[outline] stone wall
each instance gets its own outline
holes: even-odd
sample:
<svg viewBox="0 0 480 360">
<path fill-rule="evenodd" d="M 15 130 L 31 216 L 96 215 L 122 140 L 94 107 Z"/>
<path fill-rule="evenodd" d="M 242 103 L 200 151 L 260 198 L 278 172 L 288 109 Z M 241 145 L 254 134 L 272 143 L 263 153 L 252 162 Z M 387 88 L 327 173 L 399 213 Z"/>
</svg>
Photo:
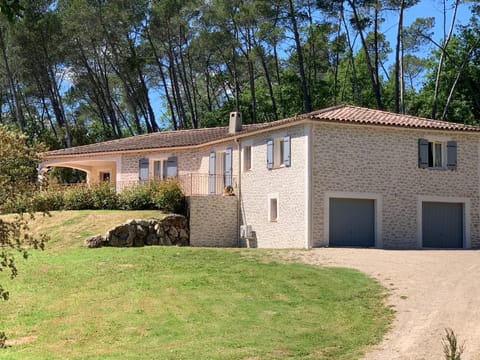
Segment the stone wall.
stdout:
<svg viewBox="0 0 480 360">
<path fill-rule="evenodd" d="M 313 246 L 328 246 L 328 234 L 325 222 L 329 196 L 337 194 L 351 194 L 361 197 L 363 193 L 367 199 L 374 196 L 381 201 L 381 209 L 376 220 L 381 227 L 380 246 L 387 248 L 418 248 L 421 244 L 419 229 L 419 208 L 422 198 L 430 197 L 461 202 L 465 199 L 469 201 L 470 214 L 465 214 L 470 220 L 469 229 L 472 247 L 480 247 L 479 190 L 479 145 L 478 134 L 461 132 L 399 128 L 375 126 L 321 123 L 314 126 L 313 157 L 312 161 L 313 197 L 312 202 Z M 457 142 L 457 170 L 422 169 L 418 167 L 418 138 L 423 138 L 441 141 L 453 140 Z"/>
<path fill-rule="evenodd" d="M 238 228 L 238 200 L 237 196 L 231 196 L 212 195 L 208 196 L 192 196 L 187 198 L 189 205 L 190 246 L 221 247 L 234 247 L 238 246 Z"/>
<path fill-rule="evenodd" d="M 307 246 L 306 239 L 306 193 L 307 161 L 306 157 L 307 147 L 307 127 L 302 124 L 289 128 L 273 130 L 241 141 L 242 148 L 246 146 L 251 146 L 251 169 L 247 171 L 242 170 L 241 177 L 241 200 L 242 224 L 251 225 L 256 235 L 256 246 L 262 248 L 303 248 Z M 279 167 L 268 171 L 266 162 L 267 156 L 267 140 L 281 138 L 287 136 L 291 136 L 291 167 Z M 278 216 L 275 222 L 269 220 L 269 202 L 271 198 L 277 198 Z"/>
<path fill-rule="evenodd" d="M 116 226 L 108 231 L 105 236 L 97 235 L 89 238 L 85 240 L 85 247 L 94 248 L 103 246 L 124 247 L 136 247 L 150 245 L 170 245 L 185 246 L 189 245 L 189 232 L 187 219 L 181 215 L 169 215 L 162 219 L 140 219 L 128 220 L 126 223 Z"/>
</svg>

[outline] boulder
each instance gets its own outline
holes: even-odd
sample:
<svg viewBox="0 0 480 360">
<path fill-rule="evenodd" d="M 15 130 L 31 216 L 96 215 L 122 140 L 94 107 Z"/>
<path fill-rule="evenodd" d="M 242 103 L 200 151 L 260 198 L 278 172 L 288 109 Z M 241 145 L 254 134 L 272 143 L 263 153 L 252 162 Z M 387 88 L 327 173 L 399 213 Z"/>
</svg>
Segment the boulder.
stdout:
<svg viewBox="0 0 480 360">
<path fill-rule="evenodd" d="M 162 219 L 132 219 L 123 224 L 110 229 L 104 237 L 98 235 L 85 240 L 85 246 L 90 247 L 110 246 L 119 247 L 125 247 L 151 245 L 170 245 L 189 246 L 189 235 L 188 222 L 187 218 L 181 215 L 170 215 Z"/>
<path fill-rule="evenodd" d="M 101 235 L 96 235 L 85 239 L 84 243 L 85 247 L 90 248 L 98 248 L 102 246 L 105 242 L 105 238 Z"/>
</svg>

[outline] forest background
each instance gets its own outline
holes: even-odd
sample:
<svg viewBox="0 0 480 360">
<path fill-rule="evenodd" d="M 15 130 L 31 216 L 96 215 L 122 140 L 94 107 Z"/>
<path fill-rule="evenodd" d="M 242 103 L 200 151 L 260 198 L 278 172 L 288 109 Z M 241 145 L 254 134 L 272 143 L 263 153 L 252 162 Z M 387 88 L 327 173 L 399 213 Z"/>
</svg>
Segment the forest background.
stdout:
<svg viewBox="0 0 480 360">
<path fill-rule="evenodd" d="M 149 132 L 225 125 L 230 111 L 241 110 L 245 123 L 266 122 L 338 104 L 349 104 L 438 119 L 474 124 L 480 119 L 480 1 L 440 0 L 275 0 L 271 1 L 253 0 L 15 0 L 21 16 L 0 17 L 0 124 L 18 129 L 28 135 L 31 142 L 40 141 L 55 149 L 86 144 Z"/>
</svg>

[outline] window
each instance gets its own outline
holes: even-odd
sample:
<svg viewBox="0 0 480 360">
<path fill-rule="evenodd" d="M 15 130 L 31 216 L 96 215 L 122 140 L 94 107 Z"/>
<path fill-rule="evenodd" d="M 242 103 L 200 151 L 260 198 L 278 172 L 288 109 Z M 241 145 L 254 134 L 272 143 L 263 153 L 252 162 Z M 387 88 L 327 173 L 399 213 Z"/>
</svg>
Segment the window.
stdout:
<svg viewBox="0 0 480 360">
<path fill-rule="evenodd" d="M 274 167 L 278 168 L 279 167 L 285 166 L 284 148 L 285 142 L 283 138 L 278 138 L 280 139 L 275 139 L 274 152 Z"/>
<path fill-rule="evenodd" d="M 152 171 L 150 174 L 150 178 L 154 180 L 165 180 L 167 177 L 167 160 L 165 159 L 152 159 L 151 162 L 151 167 Z"/>
<path fill-rule="evenodd" d="M 419 163 L 418 165 L 420 168 L 445 169 L 455 170 L 457 166 L 457 143 L 454 141 L 444 141 L 423 139 L 419 139 L 418 144 Z"/>
<path fill-rule="evenodd" d="M 246 172 L 251 170 L 251 146 L 244 146 L 243 149 L 243 171 Z"/>
<path fill-rule="evenodd" d="M 99 176 L 100 178 L 100 182 L 110 182 L 110 172 L 100 172 Z"/>
<path fill-rule="evenodd" d="M 152 158 L 152 159 L 147 158 L 143 158 L 139 160 L 139 181 L 143 182 L 154 179 L 163 180 L 170 177 L 177 177 L 177 157 L 173 156 L 165 159 Z"/>
<path fill-rule="evenodd" d="M 291 164 L 291 159 L 290 136 L 286 136 L 281 138 L 277 138 L 273 140 L 267 140 L 267 168 L 270 169 L 284 167 L 289 167 Z"/>
<path fill-rule="evenodd" d="M 224 192 L 225 187 L 232 186 L 233 183 L 232 178 L 233 170 L 232 166 L 233 152 L 232 148 L 228 148 L 223 151 L 217 151 L 219 152 L 211 151 L 209 158 L 209 175 L 208 179 L 209 185 L 209 194 L 220 194 Z"/>
<path fill-rule="evenodd" d="M 438 142 L 429 142 L 428 145 L 428 166 L 432 168 L 442 168 L 443 166 L 443 160 L 442 162 L 443 156 L 442 157 L 443 149 L 443 144 Z"/>
<path fill-rule="evenodd" d="M 278 194 L 270 194 L 268 197 L 268 218 L 270 222 L 277 222 L 278 220 L 279 215 L 278 206 Z"/>
</svg>

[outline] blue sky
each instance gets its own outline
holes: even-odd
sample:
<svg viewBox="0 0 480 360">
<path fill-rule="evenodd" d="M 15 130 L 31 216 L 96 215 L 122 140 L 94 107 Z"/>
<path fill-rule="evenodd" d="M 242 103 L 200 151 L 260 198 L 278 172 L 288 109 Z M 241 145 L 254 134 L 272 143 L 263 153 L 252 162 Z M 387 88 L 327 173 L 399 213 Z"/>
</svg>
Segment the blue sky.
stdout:
<svg viewBox="0 0 480 360">
<path fill-rule="evenodd" d="M 416 18 L 423 17 L 435 17 L 434 40 L 438 42 L 442 39 L 444 34 L 443 7 L 443 0 L 422 0 L 419 4 L 409 9 L 405 12 L 404 27 L 410 25 Z M 396 34 L 398 19 L 398 14 L 394 12 L 388 12 L 385 17 L 385 22 L 383 27 L 392 48 L 394 48 L 396 41 Z M 471 15 L 468 3 L 466 4 L 461 4 L 457 13 L 456 24 L 467 24 Z M 446 32 L 448 33 L 452 17 L 451 5 L 454 1 L 451 0 L 447 2 Z"/>
</svg>

